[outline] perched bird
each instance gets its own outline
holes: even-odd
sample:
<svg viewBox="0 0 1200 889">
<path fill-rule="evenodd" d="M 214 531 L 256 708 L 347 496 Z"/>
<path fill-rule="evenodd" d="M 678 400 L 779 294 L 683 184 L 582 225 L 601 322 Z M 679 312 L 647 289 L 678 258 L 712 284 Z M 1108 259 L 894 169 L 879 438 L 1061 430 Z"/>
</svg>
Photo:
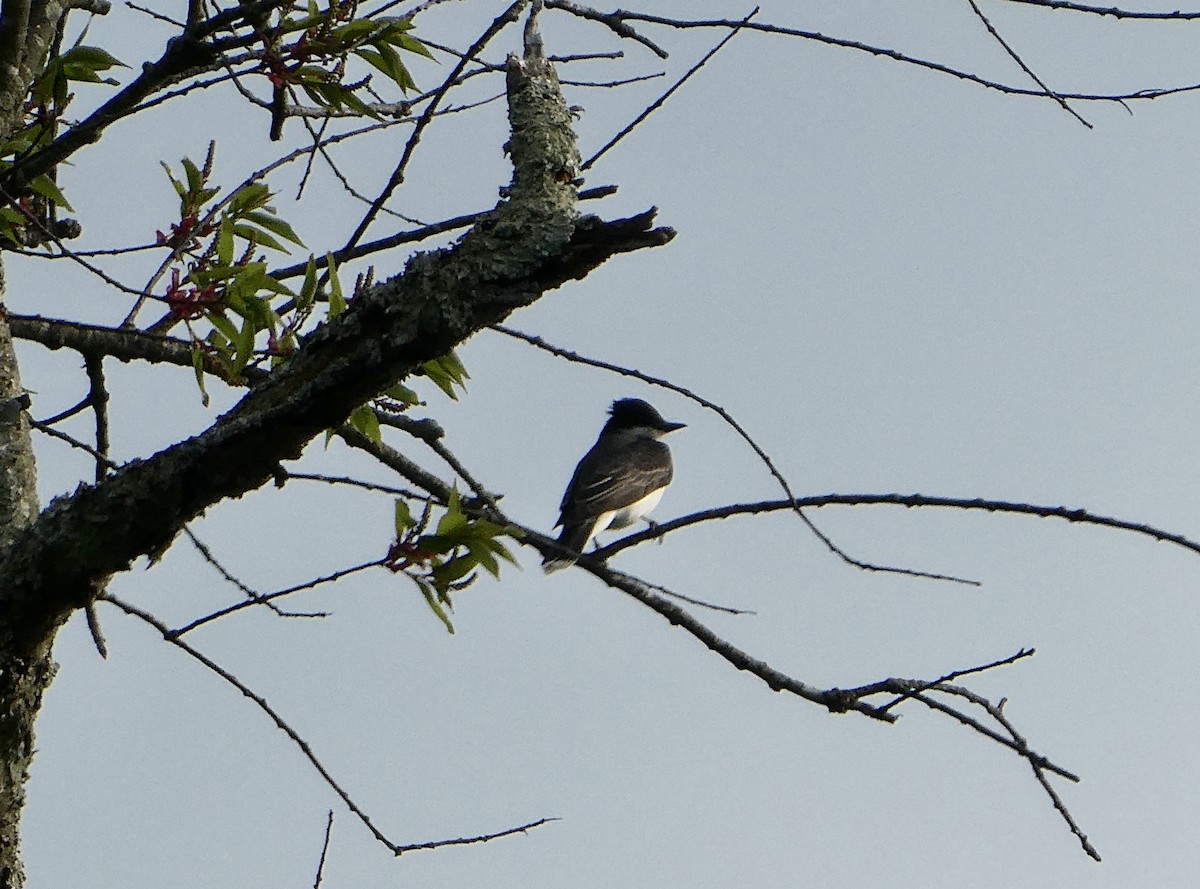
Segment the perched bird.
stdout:
<svg viewBox="0 0 1200 889">
<path fill-rule="evenodd" d="M 620 529 L 646 518 L 659 501 L 673 474 L 669 447 L 659 439 L 669 432 L 682 428 L 686 424 L 666 421 L 650 404 L 640 399 L 628 398 L 615 401 L 610 410 L 610 415 L 596 442 L 578 464 L 561 502 L 558 526 L 563 526 L 557 543 L 573 552 L 582 552 L 597 534 L 609 528 Z M 576 559 L 564 553 L 545 557 L 543 568 L 548 573 L 572 565 Z"/>
</svg>

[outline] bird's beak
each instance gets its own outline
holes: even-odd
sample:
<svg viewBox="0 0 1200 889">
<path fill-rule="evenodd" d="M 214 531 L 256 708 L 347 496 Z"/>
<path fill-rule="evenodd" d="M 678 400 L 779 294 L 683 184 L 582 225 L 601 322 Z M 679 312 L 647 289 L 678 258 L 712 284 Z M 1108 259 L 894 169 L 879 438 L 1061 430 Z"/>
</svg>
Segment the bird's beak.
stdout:
<svg viewBox="0 0 1200 889">
<path fill-rule="evenodd" d="M 663 434 L 685 428 L 687 424 L 674 422 L 666 422 L 663 427 Z"/>
</svg>

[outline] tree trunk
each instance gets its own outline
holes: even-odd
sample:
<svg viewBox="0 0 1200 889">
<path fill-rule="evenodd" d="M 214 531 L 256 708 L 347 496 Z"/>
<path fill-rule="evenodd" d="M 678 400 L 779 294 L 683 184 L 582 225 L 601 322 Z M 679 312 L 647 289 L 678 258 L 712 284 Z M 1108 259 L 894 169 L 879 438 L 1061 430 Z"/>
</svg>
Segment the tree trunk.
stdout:
<svg viewBox="0 0 1200 889">
<path fill-rule="evenodd" d="M 55 670 L 51 659 L 52 635 L 35 640 L 17 638 L 6 628 L 0 626 L 0 889 L 20 889 L 25 880 L 20 861 L 19 823 L 25 797 L 25 785 L 34 750 L 33 724 L 44 692 Z M 6 291 L 3 264 L 0 260 L 0 549 L 7 548 L 19 531 L 32 523 L 38 514 L 35 464 L 28 421 L 22 406 L 26 403 L 11 335 L 2 307 Z M 6 611 L 15 591 L 0 588 L 0 611 Z"/>
</svg>

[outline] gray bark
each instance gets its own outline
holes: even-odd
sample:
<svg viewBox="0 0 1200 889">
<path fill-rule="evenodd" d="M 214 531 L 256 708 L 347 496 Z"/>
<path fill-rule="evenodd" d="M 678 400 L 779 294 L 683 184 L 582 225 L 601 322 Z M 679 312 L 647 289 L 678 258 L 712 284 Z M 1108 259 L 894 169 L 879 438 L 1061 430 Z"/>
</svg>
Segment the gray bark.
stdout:
<svg viewBox="0 0 1200 889">
<path fill-rule="evenodd" d="M 35 645 L 17 645 L 11 628 L 0 623 L 0 889 L 23 886 L 19 841 L 19 821 L 25 797 L 25 786 L 34 749 L 33 725 L 44 691 L 53 674 L 49 638 Z M 24 398 L 11 333 L 2 311 L 5 292 L 4 268 L 0 262 L 0 551 L 10 548 L 19 534 L 33 523 L 38 513 L 35 464 L 27 416 L 21 408 Z M 0 585 L 0 610 L 9 600 L 9 589 Z"/>
</svg>

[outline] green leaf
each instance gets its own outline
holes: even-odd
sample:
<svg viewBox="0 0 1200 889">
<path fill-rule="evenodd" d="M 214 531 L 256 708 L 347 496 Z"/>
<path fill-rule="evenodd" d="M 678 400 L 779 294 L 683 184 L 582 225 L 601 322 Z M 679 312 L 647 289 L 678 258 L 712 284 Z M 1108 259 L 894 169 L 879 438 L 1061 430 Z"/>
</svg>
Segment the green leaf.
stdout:
<svg viewBox="0 0 1200 889">
<path fill-rule="evenodd" d="M 455 385 L 466 392 L 465 381 L 470 376 L 453 350 L 440 357 L 424 363 L 422 369 L 427 377 L 433 382 L 448 396 L 455 401 L 459 398 L 455 389 Z"/>
<path fill-rule="evenodd" d="M 184 157 L 181 163 L 186 175 L 189 194 L 196 194 L 204 185 L 204 177 L 202 172 L 193 161 L 186 157 Z"/>
<path fill-rule="evenodd" d="M 251 211 L 264 207 L 270 200 L 272 195 L 268 187 L 260 182 L 252 182 L 241 188 L 231 197 L 228 206 L 229 215 L 240 217 Z"/>
<path fill-rule="evenodd" d="M 472 556 L 468 555 L 452 559 L 432 569 L 430 573 L 433 579 L 435 589 L 442 591 L 446 590 L 451 584 L 462 579 L 474 571 L 476 564 Z"/>
<path fill-rule="evenodd" d="M 80 65 L 95 71 L 109 70 L 114 67 L 129 67 L 105 50 L 99 47 L 81 45 L 72 48 L 59 57 L 61 62 Z"/>
<path fill-rule="evenodd" d="M 316 261 L 314 255 L 310 254 L 306 268 L 304 280 L 297 302 L 298 309 L 302 312 L 309 310 L 314 304 L 318 282 Z"/>
<path fill-rule="evenodd" d="M 165 162 L 160 161 L 161 165 L 181 200 L 185 200 L 187 196 L 187 188 L 175 177 L 170 168 Z"/>
<path fill-rule="evenodd" d="M 192 362 L 197 382 L 202 398 L 202 403 L 204 407 L 208 407 L 210 403 L 210 397 L 206 390 L 205 381 L 204 358 L 204 352 L 198 343 L 193 343 L 191 353 Z"/>
<path fill-rule="evenodd" d="M 206 316 L 216 330 L 220 332 L 230 343 L 236 342 L 239 337 L 238 330 L 231 320 L 221 312 L 213 311 L 209 311 Z"/>
<path fill-rule="evenodd" d="M 395 525 L 397 538 L 403 537 L 407 530 L 415 526 L 416 522 L 406 501 L 398 498 L 395 502 Z"/>
<path fill-rule="evenodd" d="M 272 249 L 285 253 L 290 254 L 289 250 L 267 232 L 244 223 L 235 223 L 233 227 L 234 234 L 246 241 L 255 245 Z"/>
<path fill-rule="evenodd" d="M 64 209 L 73 212 L 72 208 L 57 185 L 46 173 L 35 178 L 30 184 L 31 189 Z"/>
<path fill-rule="evenodd" d="M 356 55 L 362 58 L 375 67 L 395 83 L 406 93 L 412 90 L 416 90 L 416 84 L 396 51 L 388 43 L 377 43 L 375 49 L 363 48 L 356 51 Z"/>
<path fill-rule="evenodd" d="M 230 266 L 233 261 L 234 245 L 234 227 L 229 217 L 223 215 L 218 227 L 217 250 L 217 258 L 220 266 Z"/>
<path fill-rule="evenodd" d="M 303 248 L 304 244 L 295 232 L 291 225 L 274 214 L 266 210 L 255 210 L 247 213 L 244 217 L 246 221 L 271 232 Z"/>
<path fill-rule="evenodd" d="M 346 310 L 347 306 L 338 276 L 336 261 L 331 253 L 326 254 L 330 290 L 328 299 L 329 305 L 329 318 L 333 319 Z"/>
<path fill-rule="evenodd" d="M 235 346 L 235 352 L 233 360 L 234 371 L 240 372 L 248 363 L 253 354 L 255 340 L 257 329 L 251 318 L 246 317 L 243 322 L 242 328 L 232 340 Z"/>
<path fill-rule="evenodd" d="M 437 61 L 428 48 L 419 40 L 405 33 L 397 33 L 393 36 L 389 34 L 389 42 L 407 51 L 421 55 L 431 60 Z"/>
<path fill-rule="evenodd" d="M 401 403 L 407 406 L 415 406 L 423 404 L 416 392 L 403 384 L 397 383 L 385 391 L 384 395 L 388 398 Z"/>
<path fill-rule="evenodd" d="M 384 21 L 361 18 L 346 23 L 336 28 L 331 32 L 331 36 L 344 45 L 350 44 L 368 37 L 374 32 L 381 32 L 385 30 L 388 22 Z"/>
<path fill-rule="evenodd" d="M 418 578 L 413 578 L 424 596 L 427 603 L 430 608 L 446 627 L 450 634 L 454 634 L 454 628 L 452 623 L 435 595 L 434 590 L 430 587 L 428 583 Z"/>
<path fill-rule="evenodd" d="M 372 408 L 368 405 L 359 405 L 350 415 L 348 419 L 350 425 L 376 444 L 382 444 L 381 431 L 377 416 Z"/>
</svg>

